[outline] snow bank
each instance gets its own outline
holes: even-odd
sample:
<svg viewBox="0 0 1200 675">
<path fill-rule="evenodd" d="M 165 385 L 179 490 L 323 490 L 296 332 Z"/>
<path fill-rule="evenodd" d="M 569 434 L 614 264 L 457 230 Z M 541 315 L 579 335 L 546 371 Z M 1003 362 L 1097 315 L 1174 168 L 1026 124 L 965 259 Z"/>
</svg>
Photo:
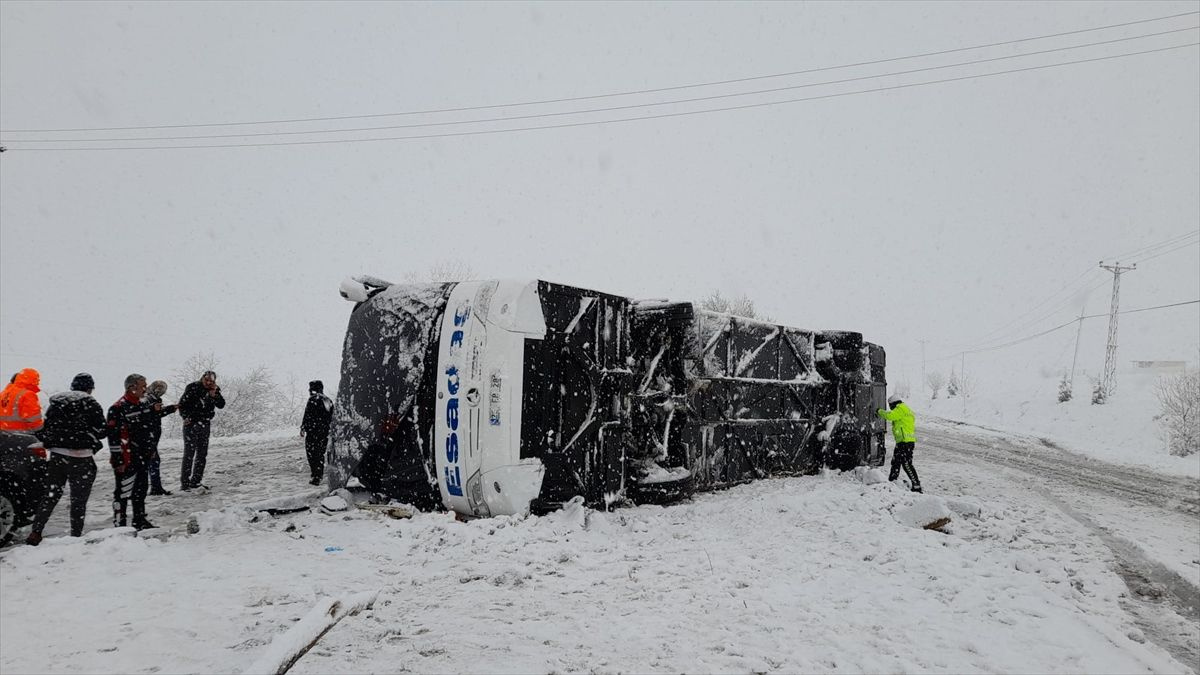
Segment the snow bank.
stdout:
<svg viewBox="0 0 1200 675">
<path fill-rule="evenodd" d="M 1117 394 L 1104 405 L 1092 405 L 1085 384 L 1077 385 L 1076 398 L 1065 403 L 1057 403 L 1058 379 L 1048 378 L 991 385 L 967 399 L 965 408 L 961 397 L 928 400 L 918 397 L 909 403 L 918 413 L 918 435 L 919 439 L 922 414 L 981 426 L 1002 432 L 1042 438 L 1066 450 L 1114 463 L 1151 468 L 1157 471 L 1200 478 L 1200 454 L 1185 458 L 1169 455 L 1156 417 L 1160 412 L 1153 388 L 1157 377 L 1126 372 L 1119 376 Z"/>
<path fill-rule="evenodd" d="M 1109 569 L 1105 549 L 1087 530 L 1022 498 L 989 491 L 977 517 L 956 519 L 950 533 L 921 530 L 899 522 L 894 514 L 930 500 L 889 483 L 866 485 L 852 475 L 762 480 L 668 507 L 646 506 L 601 513 L 574 503 L 545 517 L 504 517 L 457 523 L 450 515 L 420 513 L 398 520 L 354 508 L 333 517 L 309 511 L 163 542 L 126 537 L 8 550 L 0 560 L 0 672 L 88 671 L 241 672 L 249 662 L 264 673 L 321 629 L 332 607 L 321 598 L 351 598 L 366 588 L 383 588 L 369 613 L 345 618 L 292 666 L 291 673 L 393 672 L 399 664 L 414 672 L 993 672 L 1181 672 L 1186 669 L 1140 635 L 1119 603 L 1125 586 Z M 122 569 L 122 583 L 98 583 L 97 570 Z M 62 649 L 62 635 L 71 635 L 71 649 Z"/>
</svg>

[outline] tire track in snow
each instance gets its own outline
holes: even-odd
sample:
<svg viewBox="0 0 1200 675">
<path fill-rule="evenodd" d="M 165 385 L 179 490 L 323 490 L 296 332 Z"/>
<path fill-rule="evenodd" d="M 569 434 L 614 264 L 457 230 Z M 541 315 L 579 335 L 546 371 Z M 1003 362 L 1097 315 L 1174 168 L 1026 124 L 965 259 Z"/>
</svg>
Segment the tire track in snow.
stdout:
<svg viewBox="0 0 1200 675">
<path fill-rule="evenodd" d="M 1021 471 L 1036 477 L 1078 487 L 1107 496 L 1120 495 L 1128 500 L 1176 511 L 1189 516 L 1200 516 L 1200 483 L 1191 478 L 1112 464 L 1070 453 L 1048 441 L 1011 435 L 984 439 L 970 435 L 968 431 L 958 434 L 927 426 L 921 432 L 920 444 L 928 444 L 938 449 L 971 457 Z M 1034 451 L 1034 444 L 1042 446 L 1040 450 Z"/>
<path fill-rule="evenodd" d="M 1200 586 L 1148 556 L 1138 544 L 1114 533 L 1051 491 L 1048 486 L 1059 483 L 1108 497 L 1116 497 L 1126 502 L 1176 512 L 1200 523 L 1200 486 L 1193 479 L 1109 464 L 1070 453 L 1043 439 L 1038 440 L 1054 454 L 1035 453 L 1030 446 L 1032 439 L 992 437 L 984 439 L 961 433 L 925 428 L 922 440 L 927 448 L 950 454 L 975 466 L 999 466 L 1008 470 L 999 475 L 1018 473 L 1022 485 L 1041 496 L 1061 512 L 1096 535 L 1112 553 L 1114 570 L 1129 590 L 1131 600 L 1121 603 L 1147 637 L 1182 663 L 1200 665 Z"/>
</svg>

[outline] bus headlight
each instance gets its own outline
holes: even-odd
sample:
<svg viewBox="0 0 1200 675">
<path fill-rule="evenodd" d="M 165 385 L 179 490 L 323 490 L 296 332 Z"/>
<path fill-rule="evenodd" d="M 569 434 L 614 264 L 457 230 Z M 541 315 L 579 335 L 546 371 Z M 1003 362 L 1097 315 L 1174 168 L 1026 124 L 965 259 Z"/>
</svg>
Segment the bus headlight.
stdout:
<svg viewBox="0 0 1200 675">
<path fill-rule="evenodd" d="M 466 491 L 469 505 L 475 515 L 479 517 L 491 517 L 490 509 L 484 499 L 483 492 L 481 473 L 477 471 L 467 480 Z"/>
</svg>

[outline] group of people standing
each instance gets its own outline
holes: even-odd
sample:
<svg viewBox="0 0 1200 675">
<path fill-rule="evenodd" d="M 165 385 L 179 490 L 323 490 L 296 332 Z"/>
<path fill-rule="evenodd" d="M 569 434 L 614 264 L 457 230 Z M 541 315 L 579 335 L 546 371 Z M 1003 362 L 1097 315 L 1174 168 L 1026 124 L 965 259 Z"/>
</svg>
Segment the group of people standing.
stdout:
<svg viewBox="0 0 1200 675">
<path fill-rule="evenodd" d="M 37 396 L 40 391 L 40 373 L 29 367 L 16 374 L 0 395 L 0 430 L 30 433 L 39 439 L 48 452 L 49 489 L 38 508 L 26 543 L 34 545 L 41 543 L 43 529 L 63 493 L 64 485 L 71 485 L 70 523 L 72 536 L 82 536 L 86 507 L 97 471 L 93 456 L 108 443 L 110 465 L 114 473 L 113 526 L 132 526 L 139 530 L 155 527 L 146 516 L 145 499 L 148 494 L 171 495 L 162 485 L 158 447 L 162 432 L 162 418 L 178 411 L 182 419 L 185 446 L 181 478 L 181 490 L 201 489 L 214 410 L 226 406 L 214 372 L 206 371 L 198 381 L 188 384 L 178 404 L 165 405 L 162 399 L 169 386 L 159 379 L 148 385 L 145 377 L 134 372 L 124 379 L 124 395 L 108 408 L 107 416 L 92 395 L 95 385 L 92 375 L 81 372 L 72 379 L 70 390 L 51 396 L 44 417 Z"/>
</svg>

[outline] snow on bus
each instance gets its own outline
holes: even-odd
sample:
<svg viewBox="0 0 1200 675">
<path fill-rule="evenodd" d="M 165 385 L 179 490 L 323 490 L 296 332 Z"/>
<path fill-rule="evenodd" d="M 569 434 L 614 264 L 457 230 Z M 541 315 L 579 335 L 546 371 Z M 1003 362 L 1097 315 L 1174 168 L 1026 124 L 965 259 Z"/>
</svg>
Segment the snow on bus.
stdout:
<svg viewBox="0 0 1200 675">
<path fill-rule="evenodd" d="M 330 441 L 327 478 L 332 488 L 342 487 L 354 479 L 372 491 L 426 510 L 448 509 L 468 517 L 547 512 L 578 496 L 596 508 L 627 502 L 670 502 L 700 490 L 711 490 L 772 475 L 813 473 L 823 467 L 843 469 L 884 463 L 883 423 L 873 413 L 885 404 L 885 351 L 855 332 L 806 330 L 709 311 L 689 302 L 640 301 L 542 280 L 494 280 L 396 285 L 369 276 L 344 280 L 341 295 L 354 302 L 344 343 L 341 376 Z"/>
</svg>

